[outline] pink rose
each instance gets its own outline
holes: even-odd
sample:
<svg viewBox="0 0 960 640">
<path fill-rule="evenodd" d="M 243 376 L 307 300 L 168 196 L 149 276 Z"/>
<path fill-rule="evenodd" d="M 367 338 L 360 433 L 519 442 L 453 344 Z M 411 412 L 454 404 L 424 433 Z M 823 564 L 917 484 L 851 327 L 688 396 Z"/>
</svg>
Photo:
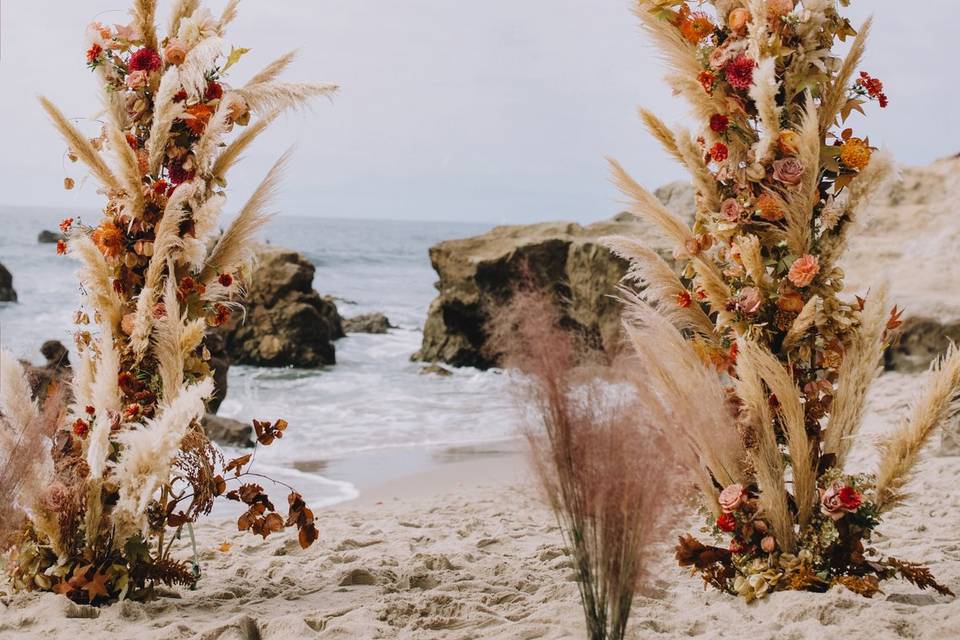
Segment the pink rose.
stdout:
<svg viewBox="0 0 960 640">
<path fill-rule="evenodd" d="M 787 185 L 794 186 L 799 184 L 802 180 L 805 172 L 805 168 L 802 162 L 798 159 L 794 157 L 787 157 L 773 162 L 773 177 L 777 180 Z"/>
<path fill-rule="evenodd" d="M 822 508 L 834 521 L 838 521 L 847 513 L 851 513 L 855 512 L 861 503 L 860 497 L 854 489 L 839 482 L 835 482 L 828 489 L 820 491 Z"/>
<path fill-rule="evenodd" d="M 776 542 L 774 536 L 765 536 L 761 541 L 761 547 L 764 552 L 769 553 L 773 553 L 776 549 Z"/>
<path fill-rule="evenodd" d="M 759 289 L 755 287 L 747 287 L 742 289 L 737 300 L 737 306 L 742 313 L 749 315 L 756 313 L 760 308 L 763 301 L 761 293 Z"/>
<path fill-rule="evenodd" d="M 44 508 L 49 511 L 56 513 L 61 511 L 67 506 L 69 499 L 69 493 L 65 485 L 59 482 L 54 482 L 45 489 L 41 499 Z"/>
<path fill-rule="evenodd" d="M 726 221 L 731 223 L 739 221 L 744 209 L 737 200 L 733 198 L 729 198 L 721 204 L 720 210 L 721 218 Z"/>
<path fill-rule="evenodd" d="M 147 71 L 143 70 L 130 72 L 126 77 L 125 83 L 128 88 L 134 90 L 147 86 L 149 77 Z"/>
<path fill-rule="evenodd" d="M 715 48 L 711 53 L 709 57 L 709 64 L 712 69 L 717 70 L 721 70 L 725 65 L 730 56 L 730 49 L 727 42 Z"/>
<path fill-rule="evenodd" d="M 175 65 L 179 65 L 184 62 L 187 52 L 186 44 L 176 38 L 171 38 L 163 51 L 164 60 L 169 64 Z"/>
<path fill-rule="evenodd" d="M 724 513 L 730 513 L 736 510 L 745 504 L 747 500 L 747 495 L 742 485 L 735 483 L 725 488 L 719 495 L 718 501 Z"/>
<path fill-rule="evenodd" d="M 808 287 L 820 270 L 819 262 L 817 257 L 807 254 L 799 258 L 792 264 L 788 274 L 788 278 L 791 283 L 800 288 Z"/>
</svg>

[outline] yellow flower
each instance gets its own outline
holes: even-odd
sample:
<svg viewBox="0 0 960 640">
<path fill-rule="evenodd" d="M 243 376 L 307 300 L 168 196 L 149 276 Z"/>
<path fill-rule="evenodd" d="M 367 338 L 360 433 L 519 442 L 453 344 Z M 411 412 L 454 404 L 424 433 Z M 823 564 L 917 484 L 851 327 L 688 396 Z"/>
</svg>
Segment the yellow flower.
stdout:
<svg viewBox="0 0 960 640">
<path fill-rule="evenodd" d="M 860 138 L 850 138 L 841 146 L 840 157 L 841 161 L 849 168 L 858 170 L 862 170 L 869 164 L 872 153 L 871 149 Z"/>
</svg>

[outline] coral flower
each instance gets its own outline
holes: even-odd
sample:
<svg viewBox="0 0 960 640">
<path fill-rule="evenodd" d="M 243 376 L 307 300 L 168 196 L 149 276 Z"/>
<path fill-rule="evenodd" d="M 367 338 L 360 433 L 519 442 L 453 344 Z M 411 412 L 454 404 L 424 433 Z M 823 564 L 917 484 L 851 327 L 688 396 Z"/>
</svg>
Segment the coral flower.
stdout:
<svg viewBox="0 0 960 640">
<path fill-rule="evenodd" d="M 768 221 L 775 222 L 781 220 L 785 215 L 780 205 L 778 198 L 771 193 L 765 192 L 759 196 L 756 203 L 757 208 L 761 217 Z"/>
<path fill-rule="evenodd" d="M 67 233 L 73 225 L 74 221 L 73 217 L 69 217 L 62 220 L 59 224 L 59 228 L 63 233 Z"/>
<path fill-rule="evenodd" d="M 115 257 L 119 256 L 123 249 L 124 243 L 124 235 L 121 229 L 117 227 L 113 220 L 106 218 L 92 234 L 91 238 L 101 252 L 107 257 Z"/>
<path fill-rule="evenodd" d="M 86 53 L 86 59 L 88 64 L 92 64 L 96 63 L 99 59 L 101 55 L 103 50 L 100 44 L 94 43 L 88 50 Z"/>
<path fill-rule="evenodd" d="M 729 151 L 726 145 L 721 142 L 718 142 L 710 149 L 709 154 L 712 159 L 717 162 L 722 162 L 727 159 L 729 155 Z"/>
<path fill-rule="evenodd" d="M 128 65 L 129 71 L 143 71 L 152 72 L 160 69 L 162 65 L 162 60 L 159 54 L 152 49 L 145 47 L 135 52 L 130 58 Z"/>
<path fill-rule="evenodd" d="M 753 74 L 755 66 L 755 62 L 745 54 L 741 54 L 735 58 L 726 65 L 725 72 L 727 81 L 734 89 L 743 90 L 748 90 L 753 82 Z"/>
<path fill-rule="evenodd" d="M 797 259 L 791 266 L 788 274 L 788 278 L 791 283 L 796 286 L 802 288 L 809 286 L 820 270 L 818 257 L 807 254 Z"/>
<path fill-rule="evenodd" d="M 710 119 L 710 128 L 714 133 L 722 134 L 726 132 L 729 126 L 729 119 L 726 115 L 720 114 L 714 114 Z"/>
<path fill-rule="evenodd" d="M 164 50 L 164 58 L 168 64 L 175 65 L 179 65 L 184 62 L 187 53 L 187 49 L 183 42 L 175 38 L 170 38 Z"/>
<path fill-rule="evenodd" d="M 192 132 L 198 136 L 202 134 L 209 120 L 213 113 L 213 109 L 206 104 L 201 103 L 187 107 L 186 112 L 189 116 L 185 121 L 186 125 Z"/>
<path fill-rule="evenodd" d="M 842 145 L 840 153 L 840 159 L 847 167 L 858 170 L 862 170 L 869 164 L 872 153 L 870 148 L 860 138 L 851 138 Z"/>
<path fill-rule="evenodd" d="M 686 40 L 692 44 L 698 44 L 715 31 L 715 27 L 707 14 L 700 12 L 697 12 L 686 15 L 681 14 L 681 20 L 678 26 L 681 33 Z"/>
<path fill-rule="evenodd" d="M 685 290 L 677 294 L 677 305 L 682 308 L 689 308 L 692 302 L 692 297 L 688 291 Z"/>
</svg>

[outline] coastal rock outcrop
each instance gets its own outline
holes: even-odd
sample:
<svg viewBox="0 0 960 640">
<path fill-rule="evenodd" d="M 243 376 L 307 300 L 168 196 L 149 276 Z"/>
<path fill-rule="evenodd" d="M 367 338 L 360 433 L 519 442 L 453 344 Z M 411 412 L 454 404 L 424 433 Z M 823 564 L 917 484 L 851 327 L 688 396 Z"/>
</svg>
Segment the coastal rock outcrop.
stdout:
<svg viewBox="0 0 960 640">
<path fill-rule="evenodd" d="M 257 253 L 256 263 L 247 286 L 245 313 L 236 313 L 223 328 L 226 352 L 234 363 L 274 367 L 289 366 L 311 368 L 335 363 L 335 349 L 332 341 L 343 335 L 340 317 L 333 299 L 323 297 L 312 288 L 316 268 L 302 255 L 293 251 L 264 246 Z"/>
<path fill-rule="evenodd" d="M 13 287 L 13 278 L 11 272 L 2 264 L 0 264 L 0 302 L 13 302 L 17 301 L 17 294 Z"/>
<path fill-rule="evenodd" d="M 42 230 L 38 236 L 38 243 L 43 244 L 55 244 L 60 241 L 66 239 L 66 237 L 63 233 L 46 230 Z"/>
<path fill-rule="evenodd" d="M 439 277 L 438 295 L 431 304 L 425 324 L 422 348 L 413 358 L 425 361 L 440 361 L 456 366 L 490 367 L 497 364 L 491 354 L 486 327 L 490 319 L 507 303 L 519 285 L 548 291 L 560 312 L 562 324 L 579 334 L 596 347 L 613 354 L 620 347 L 620 305 L 614 297 L 618 283 L 625 273 L 627 265 L 600 244 L 600 238 L 611 235 L 626 235 L 639 238 L 665 253 L 667 246 L 631 214 L 622 214 L 613 220 L 595 223 L 588 226 L 559 222 L 517 226 L 500 226 L 483 235 L 465 239 L 444 241 L 430 248 L 430 260 Z"/>
<path fill-rule="evenodd" d="M 253 447 L 253 429 L 251 425 L 236 420 L 215 415 L 207 412 L 202 422 L 205 433 L 209 439 L 219 444 L 228 446 Z"/>
<path fill-rule="evenodd" d="M 343 318 L 343 330 L 347 333 L 359 333 L 382 334 L 387 333 L 389 329 L 395 328 L 383 313 L 376 312 L 374 313 L 363 314 L 349 318 Z"/>
</svg>

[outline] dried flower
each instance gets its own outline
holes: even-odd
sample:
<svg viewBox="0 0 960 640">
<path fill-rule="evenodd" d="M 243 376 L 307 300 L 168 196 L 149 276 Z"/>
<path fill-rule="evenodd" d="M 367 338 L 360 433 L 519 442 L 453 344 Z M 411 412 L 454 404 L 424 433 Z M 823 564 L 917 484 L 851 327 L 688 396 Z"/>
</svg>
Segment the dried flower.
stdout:
<svg viewBox="0 0 960 640">
<path fill-rule="evenodd" d="M 74 422 L 72 426 L 72 431 L 76 436 L 81 438 L 85 438 L 89 432 L 90 426 L 89 422 L 81 418 L 77 418 Z"/>
<path fill-rule="evenodd" d="M 183 63 L 186 57 L 187 51 L 187 47 L 183 42 L 176 38 L 170 38 L 164 48 L 164 59 L 168 64 L 175 65 L 179 65 Z"/>
<path fill-rule="evenodd" d="M 144 47 L 134 53 L 130 58 L 128 64 L 128 68 L 132 71 L 144 71 L 151 72 L 159 70 L 162 66 L 162 61 L 157 52 L 150 48 Z"/>
<path fill-rule="evenodd" d="M 737 308 L 743 313 L 749 315 L 753 315 L 759 310 L 762 305 L 763 301 L 762 295 L 759 289 L 755 287 L 747 287 L 742 289 L 737 300 Z"/>
<path fill-rule="evenodd" d="M 773 162 L 773 178 L 782 183 L 791 186 L 797 186 L 802 180 L 806 169 L 803 163 L 798 159 L 794 157 L 787 157 Z"/>
<path fill-rule="evenodd" d="M 767 5 L 769 18 L 774 19 L 778 19 L 787 15 L 793 11 L 796 4 L 796 0 L 768 0 Z"/>
<path fill-rule="evenodd" d="M 727 82 L 735 89 L 747 91 L 753 83 L 753 73 L 756 63 L 745 54 L 740 54 L 726 65 L 725 72 Z"/>
<path fill-rule="evenodd" d="M 798 153 L 801 142 L 801 137 L 797 132 L 789 129 L 781 131 L 778 140 L 778 145 L 781 152 L 787 155 L 794 155 Z"/>
<path fill-rule="evenodd" d="M 93 43 L 86 53 L 86 59 L 88 64 L 92 65 L 97 63 L 99 59 L 102 54 L 103 49 L 101 45 L 97 43 Z"/>
<path fill-rule="evenodd" d="M 889 103 L 888 98 L 884 92 L 884 87 L 882 81 L 876 78 L 871 77 L 869 73 L 861 70 L 860 77 L 855 86 L 859 91 L 864 92 L 871 98 L 878 100 L 881 108 L 886 108 Z"/>
<path fill-rule="evenodd" d="M 738 509 L 746 503 L 748 496 L 744 487 L 740 484 L 733 484 L 726 487 L 719 495 L 718 501 L 724 513 L 730 513 Z"/>
<path fill-rule="evenodd" d="M 119 256 L 123 249 L 125 240 L 123 232 L 111 218 L 106 218 L 92 233 L 91 238 L 103 255 L 107 257 L 115 257 Z"/>
<path fill-rule="evenodd" d="M 735 531 L 737 526 L 736 520 L 732 514 L 728 512 L 723 512 L 717 519 L 715 524 L 719 530 L 729 533 Z"/>
<path fill-rule="evenodd" d="M 807 254 L 797 259 L 791 266 L 788 274 L 788 278 L 791 283 L 796 286 L 802 288 L 809 286 L 815 277 L 820 272 L 819 258 L 815 256 Z"/>
<path fill-rule="evenodd" d="M 841 161 L 849 168 L 859 170 L 863 170 L 869 163 L 871 158 L 872 152 L 863 140 L 856 138 L 850 138 L 841 145 L 840 156 Z"/>
<path fill-rule="evenodd" d="M 743 7 L 738 7 L 731 11 L 727 19 L 727 24 L 730 30 L 739 33 L 744 33 L 751 18 L 749 10 Z"/>
<path fill-rule="evenodd" d="M 57 240 L 56 247 L 56 251 L 57 255 L 64 255 L 67 253 L 68 249 L 67 243 L 63 239 Z"/>
<path fill-rule="evenodd" d="M 740 203 L 735 198 L 728 198 L 720 205 L 720 214 L 722 219 L 728 222 L 734 223 L 739 221 L 744 211 Z"/>
<path fill-rule="evenodd" d="M 63 182 L 65 190 L 69 190 L 73 189 L 75 185 L 75 181 L 73 179 L 69 177 L 65 177 Z"/>
<path fill-rule="evenodd" d="M 195 134 L 198 135 L 202 134 L 210 118 L 214 112 L 210 106 L 204 103 L 198 103 L 187 108 L 186 113 L 189 117 L 185 119 L 186 126 Z"/>
<path fill-rule="evenodd" d="M 692 299 L 691 294 L 685 290 L 677 294 L 677 305 L 682 308 L 686 308 L 690 307 L 692 303 Z"/>
<path fill-rule="evenodd" d="M 703 71 L 698 75 L 698 80 L 701 85 L 708 94 L 712 94 L 717 78 L 715 74 L 710 71 Z"/>
<path fill-rule="evenodd" d="M 709 152 L 710 157 L 716 162 L 720 163 L 727 159 L 729 155 L 728 147 L 723 142 L 716 142 Z"/>
<path fill-rule="evenodd" d="M 67 217 L 62 220 L 59 224 L 59 228 L 63 233 L 67 233 L 71 228 L 75 220 L 71 217 Z"/>
<path fill-rule="evenodd" d="M 769 192 L 765 192 L 759 196 L 756 202 L 756 206 L 759 213 L 762 218 L 768 221 L 775 222 L 783 219 L 785 214 L 781 206 L 778 198 Z"/>
<path fill-rule="evenodd" d="M 777 547 L 775 538 L 772 536 L 765 536 L 761 541 L 761 548 L 764 552 L 769 553 L 773 553 Z"/>
<path fill-rule="evenodd" d="M 729 119 L 726 115 L 720 114 L 714 114 L 710 120 L 710 129 L 714 132 L 720 134 L 724 134 L 727 130 L 729 126 Z"/>
<path fill-rule="evenodd" d="M 228 288 L 232 285 L 234 280 L 232 275 L 227 273 L 219 274 L 218 281 L 223 287 Z"/>
</svg>

